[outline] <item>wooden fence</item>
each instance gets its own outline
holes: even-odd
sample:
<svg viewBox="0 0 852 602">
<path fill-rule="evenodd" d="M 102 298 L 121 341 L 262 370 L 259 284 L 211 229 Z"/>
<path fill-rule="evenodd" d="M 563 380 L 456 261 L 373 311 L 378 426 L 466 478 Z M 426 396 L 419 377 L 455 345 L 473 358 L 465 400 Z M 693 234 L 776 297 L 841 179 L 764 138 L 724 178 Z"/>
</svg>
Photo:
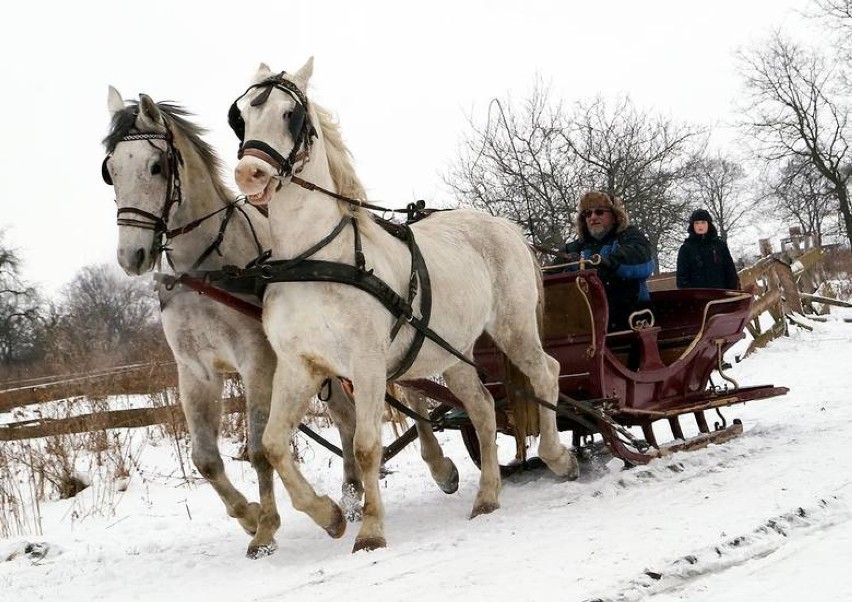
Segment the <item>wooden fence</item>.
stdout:
<svg viewBox="0 0 852 602">
<path fill-rule="evenodd" d="M 140 364 L 117 367 L 85 374 L 75 374 L 29 379 L 6 384 L 0 392 L 0 413 L 15 408 L 39 404 L 45 402 L 81 396 L 98 397 L 119 394 L 148 394 L 176 385 L 177 381 L 176 365 L 173 361 L 164 363 Z"/>
<path fill-rule="evenodd" d="M 155 395 L 177 387 L 177 370 L 174 362 L 122 366 L 87 374 L 75 374 L 26 380 L 6 384 L 4 389 L 0 391 L 0 412 L 5 412 L 13 409 L 78 397 L 95 398 L 117 395 Z M 94 412 L 60 418 L 38 417 L 0 425 L 0 442 L 20 440 L 57 435 L 71 434 L 117 428 L 134 428 L 160 424 L 173 424 L 175 428 L 184 429 L 186 424 L 182 410 L 175 403 L 158 406 Z M 240 394 L 235 394 L 223 400 L 223 413 L 244 412 L 246 399 Z"/>
</svg>

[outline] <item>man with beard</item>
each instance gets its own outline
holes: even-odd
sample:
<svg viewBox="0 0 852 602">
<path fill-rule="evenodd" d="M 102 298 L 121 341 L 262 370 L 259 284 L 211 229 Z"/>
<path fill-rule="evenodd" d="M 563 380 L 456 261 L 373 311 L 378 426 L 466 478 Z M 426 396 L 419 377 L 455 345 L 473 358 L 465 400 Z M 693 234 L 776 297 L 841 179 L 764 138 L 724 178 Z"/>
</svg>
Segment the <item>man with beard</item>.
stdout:
<svg viewBox="0 0 852 602">
<path fill-rule="evenodd" d="M 600 255 L 600 264 L 595 266 L 606 291 L 609 308 L 608 332 L 629 329 L 628 318 L 632 312 L 650 307 L 650 298 L 646 281 L 654 269 L 651 246 L 647 238 L 637 227 L 630 225 L 622 200 L 600 191 L 589 191 L 581 197 L 578 204 L 577 223 L 578 238 L 565 246 L 565 253 L 581 256 L 587 260 L 596 255 Z"/>
</svg>

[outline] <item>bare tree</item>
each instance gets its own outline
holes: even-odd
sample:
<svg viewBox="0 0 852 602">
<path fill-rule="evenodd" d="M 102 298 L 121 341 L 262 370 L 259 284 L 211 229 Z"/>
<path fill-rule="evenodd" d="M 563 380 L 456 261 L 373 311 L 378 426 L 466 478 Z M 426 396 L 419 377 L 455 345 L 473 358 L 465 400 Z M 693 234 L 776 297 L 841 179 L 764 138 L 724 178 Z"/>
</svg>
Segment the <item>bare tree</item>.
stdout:
<svg viewBox="0 0 852 602">
<path fill-rule="evenodd" d="M 738 224 L 743 221 L 761 200 L 760 195 L 754 193 L 749 184 L 745 169 L 737 162 L 719 153 L 714 156 L 699 157 L 695 162 L 691 173 L 687 179 L 687 189 L 691 204 L 696 208 L 704 208 L 710 213 L 722 239 L 726 241 L 730 231 Z"/>
<path fill-rule="evenodd" d="M 810 12 L 834 33 L 835 45 L 845 59 L 849 59 L 852 54 L 852 41 L 849 36 L 852 32 L 852 0 L 814 0 L 813 4 L 816 10 Z"/>
<path fill-rule="evenodd" d="M 745 111 L 744 130 L 758 142 L 758 151 L 763 159 L 771 163 L 782 164 L 788 161 L 807 161 L 826 182 L 841 214 L 846 235 L 852 243 L 852 213 L 847 185 L 850 177 L 850 160 L 848 109 L 841 101 L 840 82 L 833 63 L 814 51 L 806 49 L 786 39 L 779 33 L 775 33 L 766 47 L 740 55 L 742 72 L 751 97 Z"/>
<path fill-rule="evenodd" d="M 836 204 L 833 197 L 830 184 L 816 172 L 809 161 L 791 159 L 785 163 L 777 173 L 768 180 L 769 187 L 777 209 L 783 218 L 796 222 L 805 233 L 813 233 L 820 242 L 826 233 L 836 233 Z"/>
<path fill-rule="evenodd" d="M 55 363 L 73 361 L 75 369 L 84 369 L 143 359 L 152 346 L 159 347 L 162 341 L 157 301 L 150 281 L 128 278 L 111 264 L 84 267 L 65 288 L 52 316 L 50 359 Z"/>
<path fill-rule="evenodd" d="M 459 160 L 444 180 L 460 198 L 462 204 L 507 217 L 524 226 L 533 242 L 556 248 L 573 235 L 577 200 L 584 190 L 600 189 L 625 199 L 633 221 L 646 232 L 658 253 L 660 245 L 674 246 L 672 234 L 683 218 L 684 205 L 677 192 L 700 143 L 701 131 L 638 111 L 625 98 L 611 112 L 600 98 L 578 108 L 569 116 L 562 103 L 552 100 L 547 88 L 537 81 L 531 95 L 517 110 L 510 102 L 493 101 L 489 109 L 489 119 L 483 128 L 470 119 L 472 133 L 463 141 Z"/>
<path fill-rule="evenodd" d="M 841 26 L 852 27 L 852 0 L 815 0 L 814 3 L 823 14 Z"/>
<path fill-rule="evenodd" d="M 549 246 L 558 246 L 565 240 L 566 224 L 570 224 L 579 190 L 576 180 L 576 157 L 570 152 L 562 132 L 565 128 L 565 116 L 560 103 L 552 104 L 549 89 L 538 80 L 531 94 L 517 110 L 508 98 L 502 102 L 495 99 L 490 105 L 486 125 L 479 126 L 470 118 L 471 133 L 462 141 L 459 159 L 443 180 L 456 193 L 462 205 L 469 206 L 509 218 L 524 227 L 533 242 Z"/>
<path fill-rule="evenodd" d="M 40 310 L 41 298 L 36 289 L 22 281 L 20 273 L 20 261 L 16 251 L 4 246 L 2 232 L 0 232 L 0 363 L 7 367 L 11 364 L 29 359 L 37 352 L 38 344 Z"/>
<path fill-rule="evenodd" d="M 645 232 L 655 252 L 655 263 L 659 267 L 661 254 L 672 251 L 678 242 L 675 234 L 681 227 L 686 207 L 683 186 L 693 167 L 696 155 L 700 153 L 705 143 L 703 130 L 664 117 L 637 110 L 628 98 L 621 99 L 611 110 L 603 99 L 598 98 L 588 103 L 579 105 L 571 130 L 565 133 L 571 148 L 583 162 L 582 182 L 584 188 L 604 190 L 610 194 L 623 198 L 632 222 Z"/>
</svg>

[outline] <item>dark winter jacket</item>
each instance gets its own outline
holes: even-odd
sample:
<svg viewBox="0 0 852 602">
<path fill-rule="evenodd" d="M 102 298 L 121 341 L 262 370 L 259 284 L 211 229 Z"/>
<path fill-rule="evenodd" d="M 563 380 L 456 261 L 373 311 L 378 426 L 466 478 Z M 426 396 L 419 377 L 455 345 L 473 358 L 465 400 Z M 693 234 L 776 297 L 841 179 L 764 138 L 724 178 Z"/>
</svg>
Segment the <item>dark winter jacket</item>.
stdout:
<svg viewBox="0 0 852 602">
<path fill-rule="evenodd" d="M 719 237 L 715 227 L 705 211 L 698 218 L 708 222 L 708 232 L 703 235 L 696 234 L 691 220 L 688 230 L 689 235 L 680 248 L 677 261 L 677 288 L 704 288 L 739 289 L 739 282 L 737 272 L 727 244 Z"/>
<path fill-rule="evenodd" d="M 650 306 L 650 297 L 646 282 L 654 269 L 651 245 L 643 233 L 634 226 L 628 226 L 620 231 L 615 228 L 600 241 L 588 235 L 565 245 L 565 251 L 570 254 L 580 254 L 587 259 L 598 253 L 602 259 L 601 263 L 597 268 L 598 275 L 604 284 L 609 307 L 609 332 L 628 329 L 628 316 L 634 311 Z"/>
</svg>

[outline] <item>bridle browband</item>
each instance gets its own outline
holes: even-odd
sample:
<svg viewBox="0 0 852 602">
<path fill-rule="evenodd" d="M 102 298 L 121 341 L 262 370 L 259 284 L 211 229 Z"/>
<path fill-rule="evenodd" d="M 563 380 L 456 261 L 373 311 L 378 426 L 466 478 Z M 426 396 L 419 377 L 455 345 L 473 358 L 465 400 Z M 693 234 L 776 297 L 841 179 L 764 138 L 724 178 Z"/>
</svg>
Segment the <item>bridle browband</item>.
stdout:
<svg viewBox="0 0 852 602">
<path fill-rule="evenodd" d="M 287 73 L 282 71 L 251 86 L 231 104 L 228 115 L 228 123 L 241 142 L 236 156 L 240 159 L 247 155 L 258 158 L 274 168 L 279 178 L 293 174 L 296 164 L 309 158 L 311 143 L 319 135 L 311 121 L 308 109 L 308 100 L 304 93 L 292 82 L 284 77 Z M 258 106 L 265 103 L 274 89 L 281 90 L 290 96 L 295 102 L 295 108 L 281 115 L 294 142 L 293 147 L 286 158 L 268 143 L 256 139 L 245 140 L 245 122 L 236 103 L 254 89 L 262 90 L 251 102 L 251 106 Z"/>
</svg>

